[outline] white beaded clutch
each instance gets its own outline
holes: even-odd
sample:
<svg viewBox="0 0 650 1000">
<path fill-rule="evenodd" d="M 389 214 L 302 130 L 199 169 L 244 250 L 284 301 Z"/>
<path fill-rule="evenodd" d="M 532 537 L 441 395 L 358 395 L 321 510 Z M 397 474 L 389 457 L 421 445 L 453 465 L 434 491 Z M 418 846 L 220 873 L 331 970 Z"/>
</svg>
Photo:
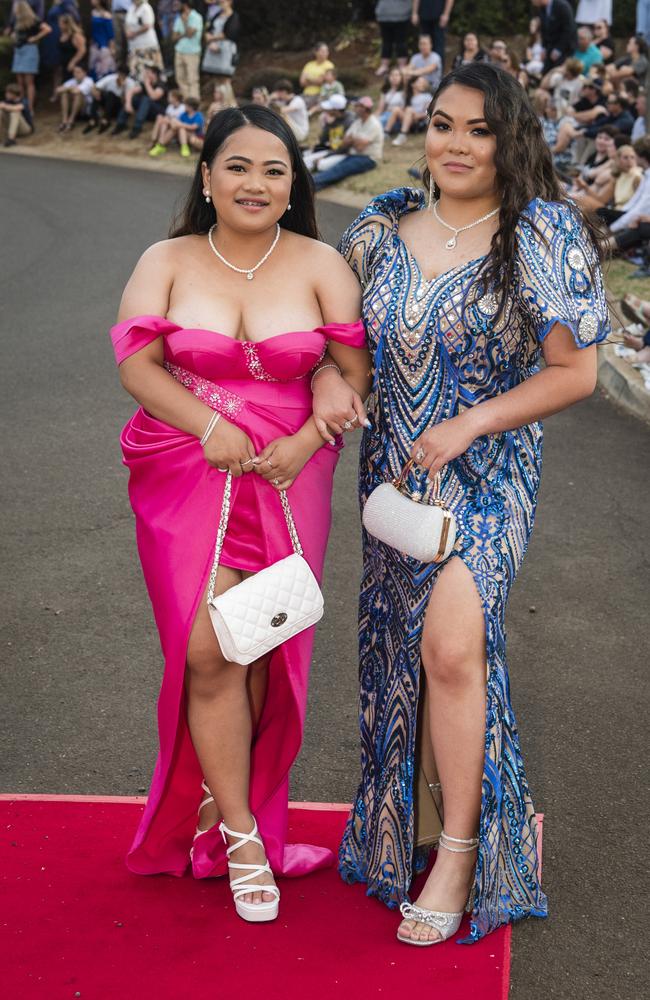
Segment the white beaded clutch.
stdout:
<svg viewBox="0 0 650 1000">
<path fill-rule="evenodd" d="M 376 538 L 395 549 L 422 562 L 442 563 L 451 554 L 456 540 L 456 520 L 454 514 L 445 506 L 440 498 L 440 472 L 435 475 L 433 485 L 433 499 L 431 503 L 424 503 L 410 497 L 403 492 L 408 474 L 415 463 L 410 459 L 397 479 L 380 485 L 371 493 L 365 505 L 362 519 L 365 529 Z"/>
<path fill-rule="evenodd" d="M 229 516 L 232 478 L 229 472 L 226 481 L 212 569 L 209 582 L 207 600 L 210 617 L 219 645 L 226 660 L 244 665 L 251 663 L 295 635 L 319 621 L 324 611 L 323 597 L 313 572 L 305 559 L 285 491 L 279 493 L 294 552 L 244 580 L 219 596 L 214 595 L 215 582 Z"/>
</svg>

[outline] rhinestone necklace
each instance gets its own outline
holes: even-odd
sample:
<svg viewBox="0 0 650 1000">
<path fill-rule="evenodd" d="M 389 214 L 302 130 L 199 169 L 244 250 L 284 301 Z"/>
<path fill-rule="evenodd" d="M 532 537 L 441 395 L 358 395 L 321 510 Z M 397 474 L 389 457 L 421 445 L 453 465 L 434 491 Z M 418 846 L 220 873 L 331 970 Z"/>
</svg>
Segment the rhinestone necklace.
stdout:
<svg viewBox="0 0 650 1000">
<path fill-rule="evenodd" d="M 223 256 L 215 247 L 212 236 L 213 232 L 217 227 L 216 223 L 211 226 L 208 235 L 208 239 L 210 247 L 219 260 L 230 269 L 241 274 L 246 274 L 247 280 L 252 280 L 256 271 L 264 264 L 275 248 L 278 242 L 281 231 L 280 225 L 276 223 L 276 234 L 270 248 L 258 262 L 257 264 L 250 268 L 241 268 L 234 265 L 227 260 Z"/>
<path fill-rule="evenodd" d="M 500 211 L 500 206 L 491 211 L 473 222 L 467 225 L 459 227 L 455 227 L 447 223 L 439 216 L 437 208 L 439 202 L 435 201 L 433 205 L 433 215 L 439 223 L 447 229 L 452 231 L 454 235 L 448 239 L 445 245 L 447 249 L 452 250 L 456 247 L 458 235 L 462 232 L 470 229 L 489 219 L 495 215 Z"/>
</svg>

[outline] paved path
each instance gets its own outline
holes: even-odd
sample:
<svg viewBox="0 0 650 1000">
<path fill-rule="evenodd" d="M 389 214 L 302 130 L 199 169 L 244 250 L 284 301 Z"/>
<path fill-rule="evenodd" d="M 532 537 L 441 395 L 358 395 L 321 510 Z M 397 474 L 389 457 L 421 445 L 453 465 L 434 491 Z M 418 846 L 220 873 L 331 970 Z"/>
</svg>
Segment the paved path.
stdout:
<svg viewBox="0 0 650 1000">
<path fill-rule="evenodd" d="M 159 649 L 136 557 L 132 520 L 118 446 L 119 429 L 134 407 L 119 387 L 107 334 L 125 281 L 142 248 L 165 235 L 173 202 L 185 190 L 182 179 L 103 167 L 6 156 L 2 158 L 0 274 L 2 278 L 2 506 L 1 675 L 2 791 L 134 794 L 145 792 L 156 746 L 154 707 L 160 672 Z M 547 922 L 531 921 L 514 930 L 513 997 L 529 1000 L 635 1000 L 643 994 L 646 828 L 640 817 L 647 768 L 648 560 L 648 430 L 598 396 L 548 422 L 543 487 L 535 535 L 509 607 L 509 652 L 514 700 L 537 809 L 545 812 L 544 881 L 553 914 Z M 326 583 L 327 616 L 319 627 L 304 748 L 293 774 L 292 795 L 302 800 L 350 800 L 357 780 L 355 609 L 359 565 L 354 449 L 350 446 L 339 468 Z M 321 205 L 321 223 L 327 239 L 334 240 L 351 217 L 350 209 Z"/>
</svg>

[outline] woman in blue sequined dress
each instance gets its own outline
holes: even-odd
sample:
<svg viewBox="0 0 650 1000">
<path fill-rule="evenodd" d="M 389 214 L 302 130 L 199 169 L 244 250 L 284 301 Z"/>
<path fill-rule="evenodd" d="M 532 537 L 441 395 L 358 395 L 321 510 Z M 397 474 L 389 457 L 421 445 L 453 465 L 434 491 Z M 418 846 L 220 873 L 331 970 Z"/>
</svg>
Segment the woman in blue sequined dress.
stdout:
<svg viewBox="0 0 650 1000">
<path fill-rule="evenodd" d="M 362 285 L 364 318 L 373 359 L 374 380 L 360 457 L 360 505 L 378 485 L 397 476 L 410 457 L 419 462 L 408 481 L 412 492 L 427 493 L 433 473 L 442 469 L 442 496 L 457 518 L 458 538 L 453 556 L 443 565 L 419 563 L 364 533 L 364 562 L 360 601 L 360 706 L 362 779 L 340 851 L 340 871 L 345 880 L 367 882 L 368 893 L 403 911 L 397 937 L 410 944 L 434 944 L 455 934 L 469 897 L 471 920 L 465 941 L 475 941 L 500 925 L 531 915 L 546 916 L 546 899 L 539 885 L 535 814 L 526 779 L 509 691 L 504 624 L 507 600 L 533 527 L 541 467 L 542 419 L 591 394 L 596 383 L 596 346 L 610 330 L 597 243 L 591 228 L 560 188 L 538 121 L 521 86 L 492 65 L 470 65 L 448 74 L 433 99 L 425 146 L 429 200 L 419 191 L 400 188 L 375 198 L 344 234 L 340 248 Z M 435 863 L 418 900 L 408 900 L 412 879 L 426 864 L 417 809 L 419 744 L 431 736 L 445 816 Z M 340 427 L 346 416 L 350 392 L 333 369 L 317 380 L 314 405 L 316 419 Z M 426 676 L 427 710 L 418 714 Z"/>
</svg>

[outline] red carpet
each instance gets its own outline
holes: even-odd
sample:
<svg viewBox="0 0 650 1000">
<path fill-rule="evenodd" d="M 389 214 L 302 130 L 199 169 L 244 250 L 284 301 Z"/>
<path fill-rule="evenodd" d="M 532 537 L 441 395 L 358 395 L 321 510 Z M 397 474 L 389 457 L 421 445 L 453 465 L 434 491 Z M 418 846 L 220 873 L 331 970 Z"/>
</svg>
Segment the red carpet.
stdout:
<svg viewBox="0 0 650 1000">
<path fill-rule="evenodd" d="M 122 861 L 142 807 L 142 800 L 0 796 L 2 839 L 2 996 L 30 1000 L 214 1000 L 280 1000 L 367 997 L 395 998 L 427 996 L 447 1000 L 507 1000 L 511 929 L 502 929 L 472 947 L 450 943 L 418 950 L 395 941 L 397 915 L 364 894 L 364 886 L 343 884 L 334 869 L 299 879 L 280 879 L 282 894 L 280 917 L 273 925 L 248 925 L 236 917 L 225 881 L 131 876 Z M 344 810 L 308 806 L 291 808 L 291 839 L 337 847 L 346 817 Z"/>
</svg>

